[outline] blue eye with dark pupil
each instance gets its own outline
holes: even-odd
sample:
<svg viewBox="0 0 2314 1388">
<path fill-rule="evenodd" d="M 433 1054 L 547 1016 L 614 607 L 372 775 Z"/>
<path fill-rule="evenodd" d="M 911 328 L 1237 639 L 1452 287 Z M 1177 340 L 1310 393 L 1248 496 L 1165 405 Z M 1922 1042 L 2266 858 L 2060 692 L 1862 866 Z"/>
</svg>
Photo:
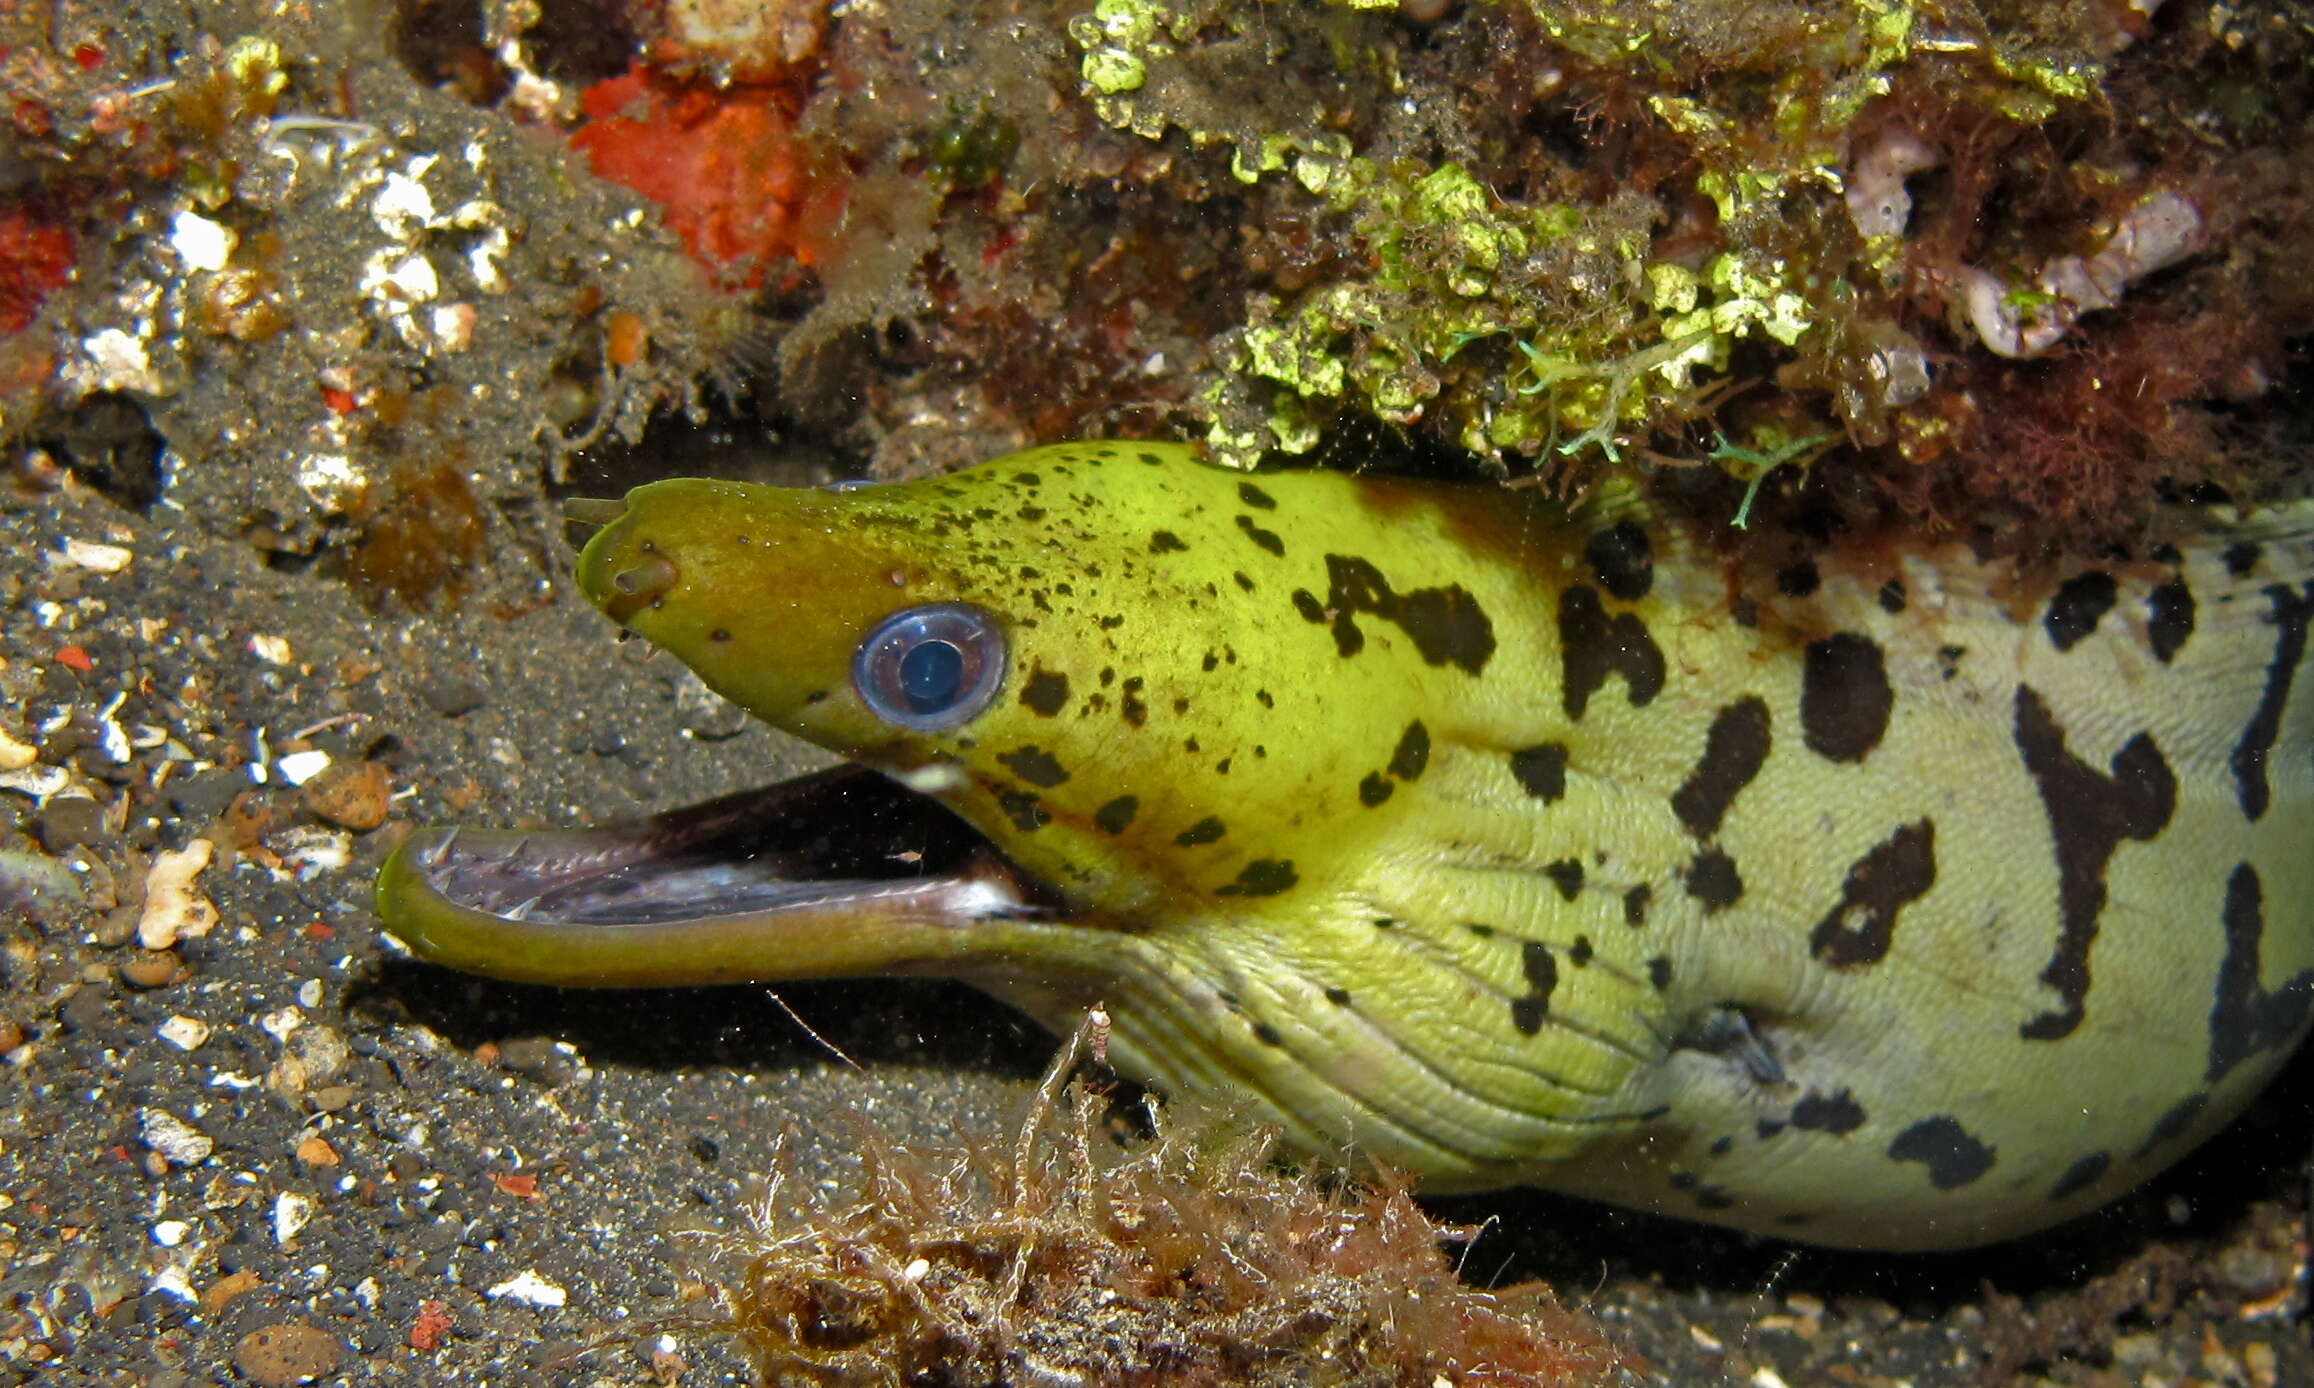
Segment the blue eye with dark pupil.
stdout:
<svg viewBox="0 0 2314 1388">
<path fill-rule="evenodd" d="M 963 652 L 946 640 L 931 639 L 916 644 L 900 657 L 897 670 L 899 687 L 911 710 L 920 714 L 937 714 L 945 711 L 955 702 L 962 688 L 965 662 Z"/>
<path fill-rule="evenodd" d="M 869 711 L 888 724 L 913 731 L 938 732 L 962 726 L 990 706 L 1004 685 L 1007 663 L 1006 637 L 999 621 L 989 612 L 971 604 L 948 602 L 908 608 L 886 616 L 869 631 L 855 650 L 851 671 L 854 690 Z"/>
</svg>

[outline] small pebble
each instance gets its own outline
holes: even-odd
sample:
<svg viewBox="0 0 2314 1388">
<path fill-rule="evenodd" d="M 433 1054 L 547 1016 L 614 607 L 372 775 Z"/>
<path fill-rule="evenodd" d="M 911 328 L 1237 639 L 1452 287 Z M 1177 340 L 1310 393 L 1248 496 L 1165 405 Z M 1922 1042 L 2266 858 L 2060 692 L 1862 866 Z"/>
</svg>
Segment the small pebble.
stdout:
<svg viewBox="0 0 2314 1388">
<path fill-rule="evenodd" d="M 487 698 L 480 686 L 468 681 L 456 679 L 423 680 L 416 688 L 417 696 L 438 715 L 453 718 L 462 717 L 483 705 Z"/>
<path fill-rule="evenodd" d="M 96 801 L 85 796 L 54 796 L 34 816 L 34 831 L 44 849 L 50 853 L 60 853 L 72 848 L 101 844 L 108 836 L 103 809 Z"/>
<path fill-rule="evenodd" d="M 173 949 L 141 950 L 118 966 L 118 972 L 123 981 L 133 987 L 144 990 L 158 989 L 180 983 L 191 976 L 191 972 L 182 959 Z"/>
<path fill-rule="evenodd" d="M 253 1382 L 266 1388 L 281 1388 L 313 1382 L 335 1371 L 344 1360 L 344 1347 L 336 1337 L 314 1325 L 300 1322 L 281 1322 L 259 1328 L 244 1336 L 233 1351 L 237 1369 Z"/>
<path fill-rule="evenodd" d="M 391 804 L 392 778 L 382 763 L 365 761 L 336 764 L 306 783 L 302 791 L 307 809 L 319 818 L 357 832 L 368 832 L 385 823 Z"/>
<path fill-rule="evenodd" d="M 551 1088 L 566 1083 L 576 1074 L 577 1060 L 564 1046 L 544 1037 L 520 1037 L 503 1042 L 496 1061 L 503 1067 Z"/>
<path fill-rule="evenodd" d="M 182 819 L 196 825 L 205 823 L 221 815 L 238 795 L 250 788 L 251 783 L 246 769 L 239 767 L 222 767 L 171 780 L 166 791 L 171 806 Z"/>
<path fill-rule="evenodd" d="M 138 905 L 122 905 L 97 917 L 91 929 L 92 941 L 100 947 L 116 948 L 136 938 L 141 909 Z"/>
</svg>

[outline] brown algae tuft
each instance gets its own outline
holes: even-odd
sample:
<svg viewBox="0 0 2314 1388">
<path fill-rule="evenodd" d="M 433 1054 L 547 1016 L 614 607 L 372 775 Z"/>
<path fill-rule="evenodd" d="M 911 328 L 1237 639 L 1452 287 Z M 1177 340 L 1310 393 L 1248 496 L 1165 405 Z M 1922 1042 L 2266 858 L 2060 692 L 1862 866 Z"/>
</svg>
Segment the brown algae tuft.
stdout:
<svg viewBox="0 0 2314 1388">
<path fill-rule="evenodd" d="M 966 1132 L 940 1149 L 896 1148 L 862 1120 L 859 1180 L 844 1192 L 776 1173 L 745 1234 L 708 1236 L 712 1273 L 735 1331 L 767 1381 L 847 1384 L 1264 1385 L 1300 1387 L 1609 1384 L 1645 1372 L 1644 1360 L 1609 1343 L 1600 1327 L 1534 1282 L 1489 1293 L 1461 1283 L 1443 1246 L 1468 1243 L 1478 1229 L 1435 1223 L 1397 1183 L 1339 1186 L 1273 1164 L 1273 1135 L 1208 1119 L 1176 1123 L 1149 1106 L 1154 1137 L 1119 1148 L 1101 1131 L 1109 1104 L 1101 1088 L 1068 1082 L 1099 1023 L 1089 1019 L 1059 1052 L 1012 1140 Z"/>
</svg>

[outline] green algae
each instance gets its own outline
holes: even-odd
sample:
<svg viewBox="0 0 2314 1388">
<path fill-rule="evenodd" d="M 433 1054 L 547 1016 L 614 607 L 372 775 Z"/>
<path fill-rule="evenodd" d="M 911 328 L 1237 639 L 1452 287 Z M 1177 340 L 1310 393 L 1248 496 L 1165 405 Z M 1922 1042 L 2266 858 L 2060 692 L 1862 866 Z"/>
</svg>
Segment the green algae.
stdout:
<svg viewBox="0 0 2314 1388">
<path fill-rule="evenodd" d="M 1599 109 L 1612 110 L 1645 178 L 1607 189 L 1515 149 L 1416 153 L 1358 142 L 1325 121 L 1324 101 L 1294 106 L 1242 83 L 1247 51 L 1329 53 L 1341 83 L 1374 102 L 1404 88 L 1391 22 L 1357 0 L 1294 8 L 1233 6 L 1218 0 L 1103 0 L 1070 23 L 1088 98 L 1104 123 L 1148 140 L 1229 146 L 1231 177 L 1249 185 L 1279 178 L 1272 198 L 1304 198 L 1353 251 L 1319 283 L 1247 293 L 1242 323 L 1215 343 L 1216 370 L 1192 402 L 1216 457 L 1246 467 L 1267 451 L 1309 452 L 1344 410 L 1434 432 L 1507 467 L 1619 461 L 1629 447 L 1708 419 L 1712 402 L 1769 366 L 1807 402 L 1789 435 L 1889 439 L 1891 357 L 1918 358 L 1901 320 L 1908 239 L 1869 232 L 1842 206 L 1854 153 L 1900 114 L 1934 104 L 2021 128 L 2096 109 L 2106 69 L 2092 17 L 2066 13 L 1999 31 L 1970 11 L 1891 0 L 1769 7 L 1516 0 L 1472 14 L 1542 41 Z M 1664 235 L 1682 216 L 1700 224 L 1692 235 Z M 1288 32 L 1262 41 L 1256 23 Z"/>
</svg>

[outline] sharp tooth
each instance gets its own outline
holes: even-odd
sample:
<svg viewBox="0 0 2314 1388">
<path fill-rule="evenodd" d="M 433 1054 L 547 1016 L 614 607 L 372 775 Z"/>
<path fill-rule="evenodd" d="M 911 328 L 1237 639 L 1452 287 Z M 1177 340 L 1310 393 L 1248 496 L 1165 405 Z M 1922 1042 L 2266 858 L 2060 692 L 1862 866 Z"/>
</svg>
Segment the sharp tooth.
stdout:
<svg viewBox="0 0 2314 1388">
<path fill-rule="evenodd" d="M 438 843 L 421 855 L 425 867 L 439 867 L 447 858 L 460 832 L 460 827 L 454 826 L 445 832 Z"/>
<path fill-rule="evenodd" d="M 530 918 L 530 912 L 543 900 L 543 893 L 533 896 L 500 913 L 505 918 L 524 922 Z"/>
</svg>

